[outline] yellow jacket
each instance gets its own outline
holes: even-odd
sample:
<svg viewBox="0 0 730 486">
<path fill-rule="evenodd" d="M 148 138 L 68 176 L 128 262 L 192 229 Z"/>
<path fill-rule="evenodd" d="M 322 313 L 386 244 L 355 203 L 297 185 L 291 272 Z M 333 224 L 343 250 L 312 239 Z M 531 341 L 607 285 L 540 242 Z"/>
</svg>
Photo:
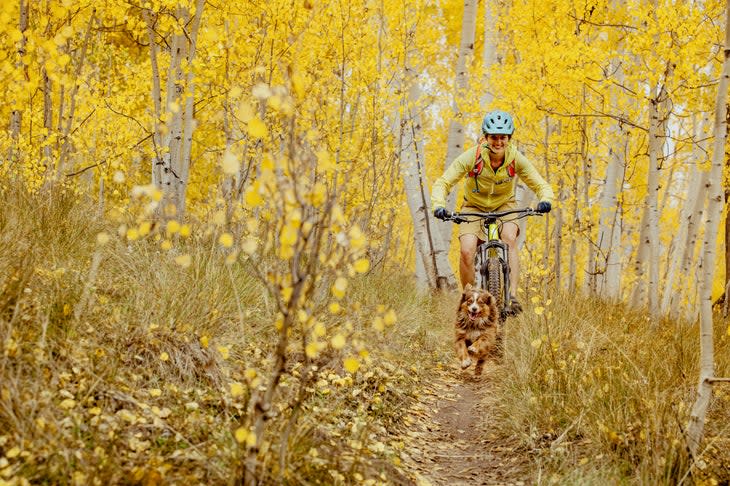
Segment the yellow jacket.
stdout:
<svg viewBox="0 0 730 486">
<path fill-rule="evenodd" d="M 554 194 L 552 188 L 541 176 L 530 161 L 510 143 L 506 150 L 504 163 L 495 171 L 490 166 L 487 147 L 483 144 L 481 152 L 485 159 L 482 171 L 477 178 L 466 176 L 464 196 L 464 205 L 468 204 L 482 211 L 491 211 L 509 202 L 514 202 L 517 176 L 536 194 L 539 201 L 553 202 Z M 436 180 L 432 188 L 431 201 L 431 208 L 446 207 L 446 198 L 456 183 L 474 168 L 477 145 L 458 156 L 440 178 Z M 514 170 L 511 175 L 508 169 L 514 160 Z M 476 193 L 477 181 L 479 192 Z"/>
</svg>

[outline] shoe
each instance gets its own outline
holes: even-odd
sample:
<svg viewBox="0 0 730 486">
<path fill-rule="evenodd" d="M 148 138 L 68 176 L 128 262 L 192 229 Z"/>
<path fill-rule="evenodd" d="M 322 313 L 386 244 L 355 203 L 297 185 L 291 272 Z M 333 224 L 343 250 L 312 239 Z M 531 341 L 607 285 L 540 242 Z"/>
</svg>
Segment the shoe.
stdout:
<svg viewBox="0 0 730 486">
<path fill-rule="evenodd" d="M 512 315 L 516 315 L 521 313 L 523 312 L 523 308 L 521 304 L 517 299 L 515 296 L 511 296 L 510 299 L 510 312 Z"/>
</svg>

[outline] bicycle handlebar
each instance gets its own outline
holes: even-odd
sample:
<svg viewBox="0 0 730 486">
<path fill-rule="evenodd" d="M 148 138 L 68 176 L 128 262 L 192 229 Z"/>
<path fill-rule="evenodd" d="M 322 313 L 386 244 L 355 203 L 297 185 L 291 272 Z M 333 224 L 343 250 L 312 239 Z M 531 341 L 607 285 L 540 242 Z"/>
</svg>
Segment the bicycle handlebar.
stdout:
<svg viewBox="0 0 730 486">
<path fill-rule="evenodd" d="M 522 217 L 542 215 L 543 213 L 539 212 L 532 208 L 527 208 L 510 210 L 495 212 L 459 212 L 449 213 L 447 210 L 443 221 L 451 221 L 457 224 L 468 221 L 462 218 L 469 217 L 475 217 L 479 219 L 499 219 L 512 214 L 519 214 L 518 219 Z"/>
</svg>

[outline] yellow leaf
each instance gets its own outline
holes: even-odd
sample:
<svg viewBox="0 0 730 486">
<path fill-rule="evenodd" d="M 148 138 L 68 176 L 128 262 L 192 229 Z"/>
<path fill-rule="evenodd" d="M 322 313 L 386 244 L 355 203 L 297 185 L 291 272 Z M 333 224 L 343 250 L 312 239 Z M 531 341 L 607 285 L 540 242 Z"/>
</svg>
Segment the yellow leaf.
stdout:
<svg viewBox="0 0 730 486">
<path fill-rule="evenodd" d="M 149 221 L 145 221 L 140 224 L 139 231 L 140 236 L 145 236 L 150 233 L 151 228 L 151 224 Z"/>
<path fill-rule="evenodd" d="M 131 228 L 127 230 L 126 235 L 127 239 L 130 241 L 134 241 L 138 239 L 140 235 L 139 236 L 139 231 L 135 228 Z"/>
<path fill-rule="evenodd" d="M 384 323 L 389 326 L 395 324 L 396 321 L 397 323 L 397 316 L 394 310 L 392 309 L 385 314 L 384 318 Z"/>
<path fill-rule="evenodd" d="M 188 254 L 183 254 L 185 255 L 180 255 L 175 258 L 175 263 L 180 266 L 184 268 L 188 268 L 191 265 L 192 261 L 191 256 Z"/>
<path fill-rule="evenodd" d="M 295 228 L 287 224 L 282 230 L 280 238 L 281 245 L 291 246 L 295 244 L 298 238 L 298 234 Z"/>
<path fill-rule="evenodd" d="M 204 335 L 199 338 L 199 339 L 201 346 L 205 349 L 207 349 L 209 345 L 209 337 L 206 335 Z"/>
<path fill-rule="evenodd" d="M 345 346 L 346 342 L 346 340 L 345 336 L 341 334 L 336 334 L 331 340 L 331 344 L 333 348 L 337 350 L 341 349 Z"/>
<path fill-rule="evenodd" d="M 344 369 L 353 374 L 360 368 L 360 363 L 357 358 L 352 357 L 347 357 L 343 362 Z"/>
<path fill-rule="evenodd" d="M 353 267 L 357 273 L 364 273 L 368 271 L 370 267 L 370 263 L 368 259 L 364 258 L 358 260 L 354 263 Z"/>
<path fill-rule="evenodd" d="M 154 388 L 156 389 L 149 389 L 148 392 L 151 397 L 157 397 L 161 396 L 161 391 L 162 390 Z"/>
<path fill-rule="evenodd" d="M 352 249 L 356 250 L 360 249 L 365 246 L 366 240 L 364 235 L 361 230 L 358 226 L 353 226 L 349 232 L 350 241 L 350 245 Z"/>
<path fill-rule="evenodd" d="M 230 391 L 231 395 L 235 398 L 243 395 L 245 390 L 243 385 L 239 382 L 234 382 L 230 384 Z"/>
<path fill-rule="evenodd" d="M 541 346 L 542 342 L 542 340 L 540 339 L 536 339 L 531 342 L 531 346 L 536 349 L 537 349 Z"/>
<path fill-rule="evenodd" d="M 226 151 L 223 157 L 221 164 L 224 173 L 228 175 L 232 175 L 237 174 L 240 168 L 240 164 L 238 159 L 231 151 Z"/>
<path fill-rule="evenodd" d="M 103 246 L 107 244 L 108 243 L 110 239 L 109 235 L 105 232 L 101 232 L 97 234 L 97 243 L 99 246 Z"/>
<path fill-rule="evenodd" d="M 74 399 L 69 398 L 64 400 L 59 404 L 60 407 L 64 409 L 69 410 L 75 407 L 76 403 Z"/>
<path fill-rule="evenodd" d="M 98 407 L 95 407 L 88 409 L 88 413 L 91 415 L 97 416 L 101 414 L 102 409 Z"/>
<path fill-rule="evenodd" d="M 243 427 L 239 427 L 235 432 L 234 434 L 235 438 L 238 443 L 243 443 L 245 442 L 247 438 L 249 433 L 247 428 Z"/>
<path fill-rule="evenodd" d="M 181 237 L 186 237 L 190 235 L 191 231 L 191 229 L 189 225 L 187 224 L 183 225 L 182 225 L 179 230 L 179 233 Z"/>
<path fill-rule="evenodd" d="M 219 244 L 226 248 L 230 248 L 233 244 L 233 236 L 229 233 L 224 233 L 220 235 L 219 240 Z"/>
<path fill-rule="evenodd" d="M 260 184 L 257 181 L 246 189 L 245 195 L 245 199 L 247 206 L 254 208 L 262 204 L 264 201 L 259 191 Z"/>
<path fill-rule="evenodd" d="M 257 117 L 255 117 L 248 122 L 248 133 L 251 137 L 256 138 L 262 138 L 266 136 L 268 132 L 267 128 L 263 121 Z"/>
<path fill-rule="evenodd" d="M 256 370 L 251 368 L 247 368 L 244 373 L 245 378 L 248 380 L 253 380 L 255 377 L 256 379 L 257 374 Z"/>
<path fill-rule="evenodd" d="M 304 79 L 302 75 L 295 71 L 292 75 L 291 78 L 292 87 L 297 97 L 301 99 L 304 98 L 305 94 Z"/>
<path fill-rule="evenodd" d="M 166 230 L 167 235 L 169 236 L 176 233 L 180 230 L 180 223 L 174 220 L 172 220 L 167 223 Z"/>
<path fill-rule="evenodd" d="M 545 309 L 544 308 L 544 307 L 539 306 L 541 307 L 537 307 L 534 309 L 534 313 L 539 316 L 540 315 L 542 315 Z"/>
<path fill-rule="evenodd" d="M 331 290 L 333 295 L 337 298 L 340 299 L 344 297 L 346 289 L 348 284 L 347 280 L 343 277 L 338 277 L 333 285 Z"/>
<path fill-rule="evenodd" d="M 167 251 L 171 249 L 172 247 L 172 243 L 170 240 L 166 239 L 165 240 L 164 239 L 160 245 L 160 246 L 162 250 Z"/>
<path fill-rule="evenodd" d="M 5 457 L 9 459 L 11 459 L 16 457 L 21 453 L 20 449 L 16 446 L 6 452 Z"/>
<path fill-rule="evenodd" d="M 56 59 L 56 63 L 61 67 L 68 65 L 71 60 L 71 57 L 67 54 L 63 54 Z"/>
<path fill-rule="evenodd" d="M 245 240 L 241 246 L 241 248 L 243 252 L 249 255 L 253 255 L 256 251 L 257 247 L 257 241 L 252 238 L 248 238 L 250 239 Z"/>
<path fill-rule="evenodd" d="M 238 107 L 237 115 L 240 120 L 245 123 L 250 122 L 254 118 L 255 114 L 253 107 L 246 101 L 242 101 Z"/>
<path fill-rule="evenodd" d="M 383 320 L 380 316 L 376 316 L 373 321 L 372 325 L 374 329 L 380 332 L 382 332 L 385 328 L 385 326 Z"/>
<path fill-rule="evenodd" d="M 230 354 L 229 349 L 229 347 L 225 346 L 218 346 L 217 349 L 220 354 L 224 360 L 228 359 Z"/>
<path fill-rule="evenodd" d="M 337 314 L 341 311 L 341 307 L 339 303 L 338 302 L 334 302 L 329 305 L 329 312 L 333 314 Z"/>
<path fill-rule="evenodd" d="M 321 322 L 317 322 L 314 327 L 313 334 L 318 337 L 323 337 L 326 333 L 326 327 Z"/>
<path fill-rule="evenodd" d="M 168 361 L 169 359 L 169 355 L 167 352 L 163 352 L 159 355 L 159 359 L 162 361 Z"/>
<path fill-rule="evenodd" d="M 318 346 L 316 342 L 311 342 L 306 345 L 305 350 L 307 357 L 311 358 L 315 358 L 318 354 Z"/>
</svg>

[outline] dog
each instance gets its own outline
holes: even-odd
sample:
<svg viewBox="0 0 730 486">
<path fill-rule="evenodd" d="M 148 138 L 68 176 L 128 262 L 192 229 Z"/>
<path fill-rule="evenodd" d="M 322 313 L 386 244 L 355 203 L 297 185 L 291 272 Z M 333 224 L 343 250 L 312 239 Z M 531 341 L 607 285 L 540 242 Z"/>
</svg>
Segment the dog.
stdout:
<svg viewBox="0 0 730 486">
<path fill-rule="evenodd" d="M 499 357 L 501 346 L 501 330 L 496 299 L 487 291 L 467 284 L 463 290 L 455 324 L 456 350 L 460 363 L 461 368 L 465 370 L 475 361 L 475 376 L 481 375 L 485 361 L 491 357 Z"/>
</svg>

